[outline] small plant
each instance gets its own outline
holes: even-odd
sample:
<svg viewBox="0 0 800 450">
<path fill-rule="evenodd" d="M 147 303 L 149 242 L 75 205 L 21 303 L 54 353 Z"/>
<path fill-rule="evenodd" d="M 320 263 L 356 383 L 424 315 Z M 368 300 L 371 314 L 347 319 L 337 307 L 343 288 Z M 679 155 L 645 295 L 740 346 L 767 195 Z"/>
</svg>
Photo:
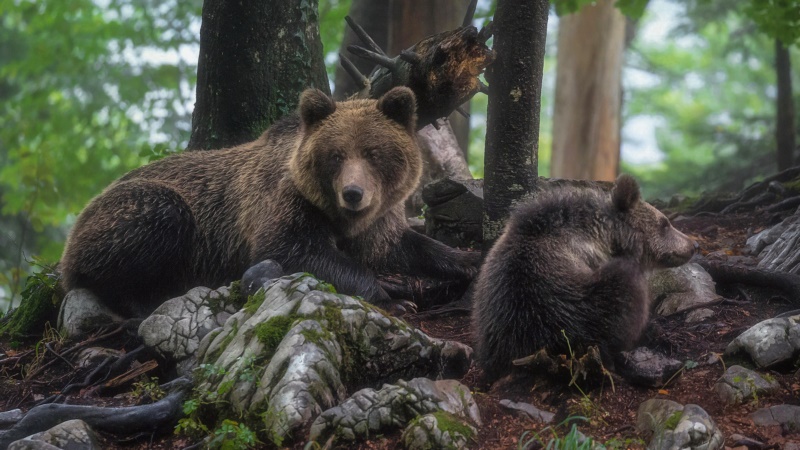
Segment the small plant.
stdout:
<svg viewBox="0 0 800 450">
<path fill-rule="evenodd" d="M 208 444 L 208 448 L 226 450 L 242 450 L 254 447 L 257 441 L 255 434 L 251 429 L 244 424 L 226 418 L 213 433 L 213 437 Z"/>
<path fill-rule="evenodd" d="M 570 428 L 569 432 L 563 436 L 559 436 L 556 428 L 564 426 L 572 421 L 577 420 L 588 421 L 585 417 L 572 416 L 568 418 L 555 427 L 547 427 L 539 433 L 533 433 L 526 440 L 526 437 L 530 434 L 527 430 L 520 438 L 517 447 L 518 450 L 524 450 L 537 443 L 546 450 L 588 450 L 592 449 L 597 445 L 593 440 L 582 435 L 577 429 L 577 425 L 573 423 Z M 540 433 L 548 432 L 549 431 L 553 436 L 545 442 Z"/>
<path fill-rule="evenodd" d="M 166 394 L 159 384 L 157 376 L 143 381 L 137 382 L 133 384 L 133 388 L 131 395 L 134 399 L 140 400 L 148 398 L 154 401 L 157 401 L 163 398 Z"/>
</svg>

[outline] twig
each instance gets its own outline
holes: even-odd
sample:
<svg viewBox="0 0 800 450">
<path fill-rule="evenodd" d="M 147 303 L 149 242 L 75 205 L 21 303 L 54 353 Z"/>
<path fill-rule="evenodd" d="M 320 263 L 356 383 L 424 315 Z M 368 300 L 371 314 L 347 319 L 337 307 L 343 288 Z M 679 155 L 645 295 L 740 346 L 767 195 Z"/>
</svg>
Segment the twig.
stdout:
<svg viewBox="0 0 800 450">
<path fill-rule="evenodd" d="M 370 84 L 368 78 L 361 73 L 358 69 L 352 62 L 352 61 L 343 54 L 339 54 L 340 59 L 340 63 L 343 68 L 348 75 L 355 81 L 356 85 L 362 88 L 368 88 Z"/>
<path fill-rule="evenodd" d="M 73 371 L 76 367 L 68 360 L 63 356 L 57 352 L 52 348 L 52 342 L 49 342 L 45 343 L 45 348 L 68 365 Z"/>
<path fill-rule="evenodd" d="M 473 21 L 477 5 L 477 0 L 471 0 L 468 6 L 466 11 L 465 16 L 462 22 L 462 27 L 466 26 L 471 25 L 472 21 Z"/>
<path fill-rule="evenodd" d="M 87 339 L 62 352 L 61 356 L 66 356 L 90 344 L 113 336 L 121 332 L 126 328 L 124 323 L 114 330 L 106 334 Z M 30 380 L 47 368 L 54 364 L 59 359 L 51 359 L 48 363 L 44 364 L 26 376 L 26 380 Z"/>
<path fill-rule="evenodd" d="M 387 68 L 392 71 L 397 70 L 397 64 L 395 60 L 383 54 L 377 53 L 356 45 L 348 45 L 347 49 L 355 55 L 373 62 Z"/>
<path fill-rule="evenodd" d="M 470 114 L 464 110 L 462 106 L 458 106 L 456 109 L 457 112 L 467 119 L 471 118 L 470 117 Z"/>
</svg>

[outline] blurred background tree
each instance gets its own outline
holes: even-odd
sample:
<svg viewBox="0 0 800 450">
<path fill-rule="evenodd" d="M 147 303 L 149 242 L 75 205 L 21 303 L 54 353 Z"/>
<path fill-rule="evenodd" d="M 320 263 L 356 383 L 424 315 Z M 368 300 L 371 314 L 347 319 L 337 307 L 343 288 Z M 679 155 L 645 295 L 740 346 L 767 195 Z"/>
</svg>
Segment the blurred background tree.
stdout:
<svg viewBox="0 0 800 450">
<path fill-rule="evenodd" d="M 152 0 L 0 0 L 0 239 L 0 310 L 17 293 L 35 257 L 51 262 L 59 258 L 68 229 L 83 206 L 115 178 L 148 161 L 185 148 L 189 138 L 195 91 L 202 1 Z M 798 86 L 798 71 L 791 69 L 791 60 L 797 61 L 800 0 L 625 0 L 622 6 L 645 11 L 623 61 L 621 168 L 640 177 L 647 197 L 668 197 L 677 193 L 692 195 L 708 190 L 737 190 L 777 170 L 777 100 L 788 98 L 793 107 L 800 103 L 798 93 L 787 94 L 778 87 L 775 62 L 776 39 L 787 49 L 790 80 Z M 550 175 L 558 26 L 555 9 L 548 22 L 539 143 L 539 175 Z M 342 81 L 336 70 L 341 41 L 345 33 L 344 15 L 351 11 L 351 0 L 319 0 L 319 21 L 329 82 Z M 483 176 L 486 96 L 476 95 L 471 103 L 471 126 L 469 134 L 469 162 L 474 176 Z M 495 0 L 480 0 L 475 21 L 479 26 L 494 15 Z M 577 10 L 589 0 L 557 0 L 560 16 Z M 794 137 L 798 132 L 797 118 L 787 120 Z M 798 163 L 795 146 L 788 163 Z M 575 128 L 564 123 L 567 133 Z"/>
</svg>

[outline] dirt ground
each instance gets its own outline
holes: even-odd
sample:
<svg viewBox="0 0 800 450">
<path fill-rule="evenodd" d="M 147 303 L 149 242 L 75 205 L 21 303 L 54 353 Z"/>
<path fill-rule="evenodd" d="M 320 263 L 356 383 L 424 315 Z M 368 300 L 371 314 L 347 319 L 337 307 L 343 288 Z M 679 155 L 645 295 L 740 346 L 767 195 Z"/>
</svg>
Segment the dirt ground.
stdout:
<svg viewBox="0 0 800 450">
<path fill-rule="evenodd" d="M 480 408 L 483 424 L 470 448 L 489 449 L 521 448 L 523 443 L 538 434 L 545 442 L 556 432 L 562 436 L 567 431 L 564 426 L 550 430 L 500 406 L 499 401 L 504 398 L 531 403 L 541 409 L 556 413 L 556 423 L 575 415 L 588 417 L 588 422 L 576 422 L 583 433 L 613 448 L 644 448 L 647 438 L 634 429 L 638 405 L 649 398 L 665 398 L 684 404 L 698 404 L 711 415 L 726 437 L 726 446 L 744 448 L 731 436 L 739 434 L 764 444 L 748 448 L 782 448 L 789 442 L 800 443 L 800 433 L 786 433 L 779 428 L 756 427 L 748 416 L 758 408 L 781 404 L 800 404 L 800 380 L 797 372 L 780 373 L 770 372 L 782 387 L 780 393 L 735 407 L 724 408 L 712 388 L 731 361 L 720 362 L 714 355 L 720 355 L 731 340 L 752 325 L 782 312 L 798 308 L 779 293 L 737 284 L 736 286 L 718 286 L 718 292 L 727 300 L 710 307 L 716 315 L 699 323 L 688 325 L 683 322 L 683 315 L 654 319 L 655 329 L 660 330 L 657 349 L 678 360 L 697 362 L 695 367 L 685 370 L 662 389 L 631 386 L 620 378 L 588 391 L 585 396 L 575 388 L 545 380 L 532 379 L 513 388 L 494 389 L 483 383 L 480 369 L 474 368 L 460 381 L 470 388 Z M 30 372 L 34 359 L 52 360 L 45 349 L 24 344 L 20 346 L 0 341 L 6 359 L 0 358 L 0 410 L 19 408 L 27 410 L 39 401 L 57 393 L 65 386 L 80 380 L 73 380 L 74 372 L 65 362 L 57 361 L 31 379 L 24 380 L 23 375 Z M 705 216 L 673 219 L 674 225 L 700 242 L 703 253 L 722 252 L 731 255 L 740 254 L 748 235 L 764 228 L 766 219 L 758 216 Z M 472 344 L 467 314 L 433 319 L 407 315 L 407 320 L 432 336 Z M 120 441 L 105 437 L 104 448 L 153 449 L 185 448 L 196 442 L 172 435 L 156 436 L 146 435 Z M 79 389 L 69 396 L 69 402 L 74 404 L 123 405 L 135 403 L 127 387 L 103 392 Z M 377 449 L 400 449 L 398 432 L 340 448 Z M 100 343 L 112 347 L 130 349 L 138 344 L 121 333 Z M 294 448 L 303 448 L 303 443 L 297 443 Z"/>
</svg>

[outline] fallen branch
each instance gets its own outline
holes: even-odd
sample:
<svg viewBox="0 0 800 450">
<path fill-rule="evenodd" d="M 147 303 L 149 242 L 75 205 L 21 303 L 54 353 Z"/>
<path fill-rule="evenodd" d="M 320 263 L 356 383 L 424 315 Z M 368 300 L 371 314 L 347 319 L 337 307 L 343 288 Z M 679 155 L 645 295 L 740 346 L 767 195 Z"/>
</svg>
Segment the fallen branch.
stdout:
<svg viewBox="0 0 800 450">
<path fill-rule="evenodd" d="M 81 419 L 95 430 L 114 434 L 127 435 L 142 432 L 155 432 L 172 426 L 182 413 L 182 405 L 192 385 L 190 380 L 184 378 L 172 383 L 174 389 L 163 399 L 153 404 L 127 407 L 99 407 L 76 405 L 50 404 L 34 407 L 18 422 L 9 430 L 0 434 L 0 448 L 6 448 L 10 443 L 36 433 L 47 430 L 67 420 Z"/>
</svg>

